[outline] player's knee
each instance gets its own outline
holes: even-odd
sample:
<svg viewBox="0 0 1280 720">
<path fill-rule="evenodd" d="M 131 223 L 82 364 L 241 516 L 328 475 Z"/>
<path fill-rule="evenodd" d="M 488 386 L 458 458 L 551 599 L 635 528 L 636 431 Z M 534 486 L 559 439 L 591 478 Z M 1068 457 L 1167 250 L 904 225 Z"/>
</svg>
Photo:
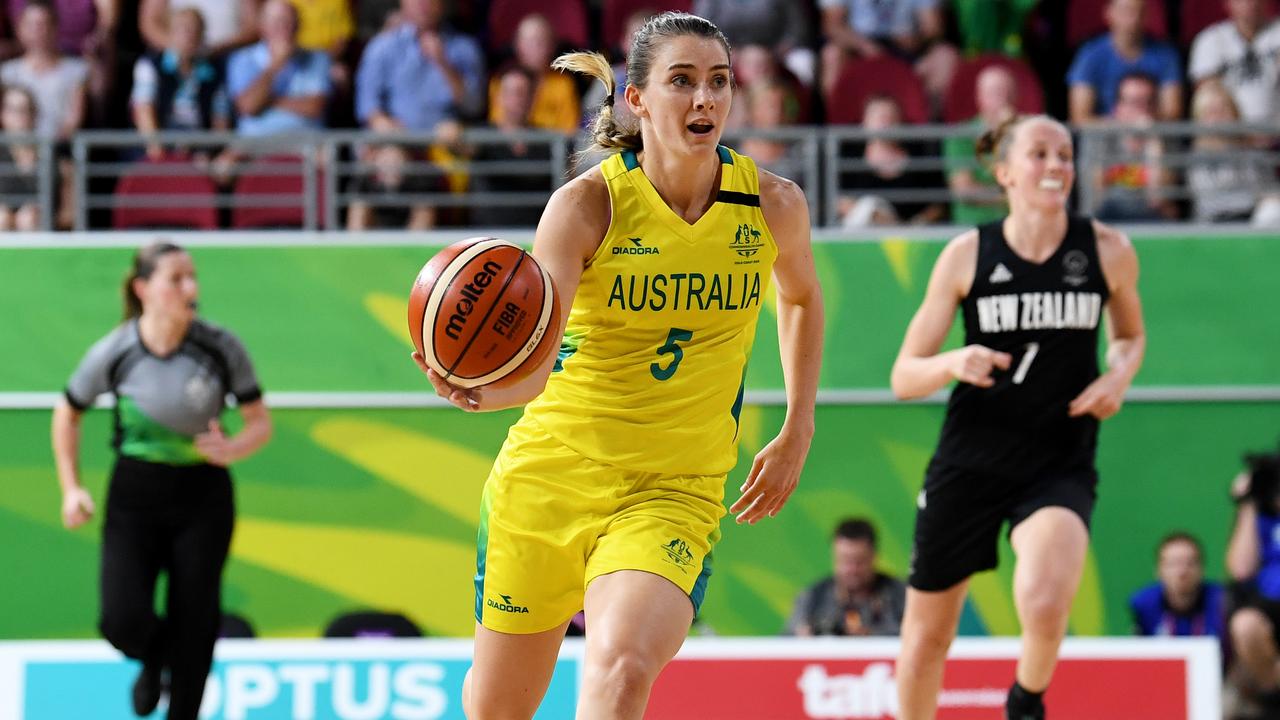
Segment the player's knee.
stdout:
<svg viewBox="0 0 1280 720">
<path fill-rule="evenodd" d="M 610 696 L 622 698 L 631 697 L 637 694 L 647 695 L 652 684 L 661 668 L 637 652 L 623 650 L 604 654 L 604 657 L 589 661 L 584 669 L 584 682 L 593 683 L 595 687 L 606 688 Z"/>
<path fill-rule="evenodd" d="M 1234 643 L 1241 644 L 1256 642 L 1260 638 L 1267 638 L 1271 636 L 1272 630 L 1272 624 L 1262 612 L 1254 608 L 1242 608 L 1234 613 L 1230 619 L 1230 633 Z"/>
<path fill-rule="evenodd" d="M 1066 622 L 1069 616 L 1071 607 L 1071 597 L 1066 593 L 1040 588 L 1021 591 L 1018 596 L 1018 607 L 1020 618 L 1025 628 L 1034 631 L 1056 630 Z"/>
<path fill-rule="evenodd" d="M 464 714 L 468 720 L 530 720 L 537 709 L 538 702 L 529 703 L 528 694 L 521 695 L 516 693 L 485 693 L 470 689 L 464 683 L 463 704 Z"/>
<path fill-rule="evenodd" d="M 953 639 L 953 632 L 950 627 L 942 626 L 934 627 L 918 627 L 908 634 L 903 635 L 903 650 L 898 664 L 910 667 L 922 663 L 926 663 L 935 658 L 944 657 L 948 650 Z"/>
</svg>

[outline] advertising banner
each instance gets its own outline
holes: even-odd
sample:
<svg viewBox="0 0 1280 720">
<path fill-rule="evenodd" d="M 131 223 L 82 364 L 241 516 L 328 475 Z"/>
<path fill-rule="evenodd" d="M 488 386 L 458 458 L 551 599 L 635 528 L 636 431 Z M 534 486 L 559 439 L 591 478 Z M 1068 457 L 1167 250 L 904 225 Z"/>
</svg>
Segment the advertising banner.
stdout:
<svg viewBox="0 0 1280 720">
<path fill-rule="evenodd" d="M 204 720 L 462 720 L 461 688 L 470 660 L 471 642 L 454 640 L 326 640 L 304 641 L 238 640 L 220 642 L 200 716 Z M 894 663 L 899 645 L 894 639 L 690 639 L 653 688 L 647 719 L 750 720 L 850 719 L 889 720 L 898 717 Z M 1208 639 L 1072 639 L 1067 641 L 1047 702 L 1055 717 L 1094 720 L 1208 720 L 1221 712 L 1218 645 Z M 62 720 L 66 718 L 132 719 L 128 696 L 138 667 L 101 642 L 0 642 L 0 718 L 7 720 Z M 948 660 L 938 720 L 993 720 L 1003 717 L 1003 703 L 1020 648 L 1016 639 L 958 639 Z M 573 718 L 580 679 L 581 641 L 567 641 L 536 719 Z"/>
</svg>

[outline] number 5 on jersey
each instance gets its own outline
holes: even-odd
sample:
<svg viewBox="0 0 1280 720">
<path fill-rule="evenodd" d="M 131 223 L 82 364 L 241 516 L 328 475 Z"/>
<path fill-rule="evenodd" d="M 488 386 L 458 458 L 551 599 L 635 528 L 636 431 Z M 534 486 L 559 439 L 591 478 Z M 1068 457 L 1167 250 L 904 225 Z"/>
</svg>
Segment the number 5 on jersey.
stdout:
<svg viewBox="0 0 1280 720">
<path fill-rule="evenodd" d="M 674 375 L 684 357 L 683 349 L 677 343 L 682 341 L 686 342 L 692 339 L 693 335 L 692 331 L 671 327 L 665 343 L 658 348 L 656 352 L 660 356 L 668 354 L 673 355 L 669 363 L 664 367 L 658 362 L 653 362 L 649 368 L 654 378 L 660 381 L 666 381 Z"/>
</svg>

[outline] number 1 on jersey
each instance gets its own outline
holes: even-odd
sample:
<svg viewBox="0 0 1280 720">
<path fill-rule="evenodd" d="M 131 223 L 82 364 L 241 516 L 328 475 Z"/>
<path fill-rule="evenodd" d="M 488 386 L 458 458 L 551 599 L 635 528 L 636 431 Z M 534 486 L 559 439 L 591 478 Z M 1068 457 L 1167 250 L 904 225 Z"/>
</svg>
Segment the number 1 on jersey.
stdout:
<svg viewBox="0 0 1280 720">
<path fill-rule="evenodd" d="M 692 331 L 685 330 L 678 328 L 671 328 L 665 343 L 657 349 L 657 355 L 672 354 L 671 362 L 664 368 L 657 362 L 651 363 L 650 370 L 654 378 L 660 381 L 665 381 L 672 377 L 675 373 L 684 356 L 683 349 L 676 343 L 680 341 L 690 341 L 693 335 Z"/>
<path fill-rule="evenodd" d="M 1024 354 L 1012 379 L 1013 384 L 1022 384 L 1037 353 L 1039 348 L 1039 343 L 1032 342 L 1027 344 Z"/>
</svg>

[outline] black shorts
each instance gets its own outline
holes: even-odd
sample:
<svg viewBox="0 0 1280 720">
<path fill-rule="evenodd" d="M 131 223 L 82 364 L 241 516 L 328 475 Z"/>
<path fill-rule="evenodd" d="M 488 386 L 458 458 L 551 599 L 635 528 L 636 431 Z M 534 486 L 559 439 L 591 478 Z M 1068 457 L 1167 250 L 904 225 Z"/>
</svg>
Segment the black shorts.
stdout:
<svg viewBox="0 0 1280 720">
<path fill-rule="evenodd" d="M 911 587 L 924 591 L 939 591 L 948 589 L 976 572 L 993 569 L 997 566 L 999 532 L 1007 521 L 1010 531 L 1037 510 L 1052 506 L 1064 507 L 1076 513 L 1089 528 L 1096 497 L 1097 473 L 1092 467 L 1055 470 L 1029 477 L 1005 476 L 961 468 L 933 460 L 927 470 L 923 489 L 917 501 L 917 512 L 909 582 Z"/>
</svg>

